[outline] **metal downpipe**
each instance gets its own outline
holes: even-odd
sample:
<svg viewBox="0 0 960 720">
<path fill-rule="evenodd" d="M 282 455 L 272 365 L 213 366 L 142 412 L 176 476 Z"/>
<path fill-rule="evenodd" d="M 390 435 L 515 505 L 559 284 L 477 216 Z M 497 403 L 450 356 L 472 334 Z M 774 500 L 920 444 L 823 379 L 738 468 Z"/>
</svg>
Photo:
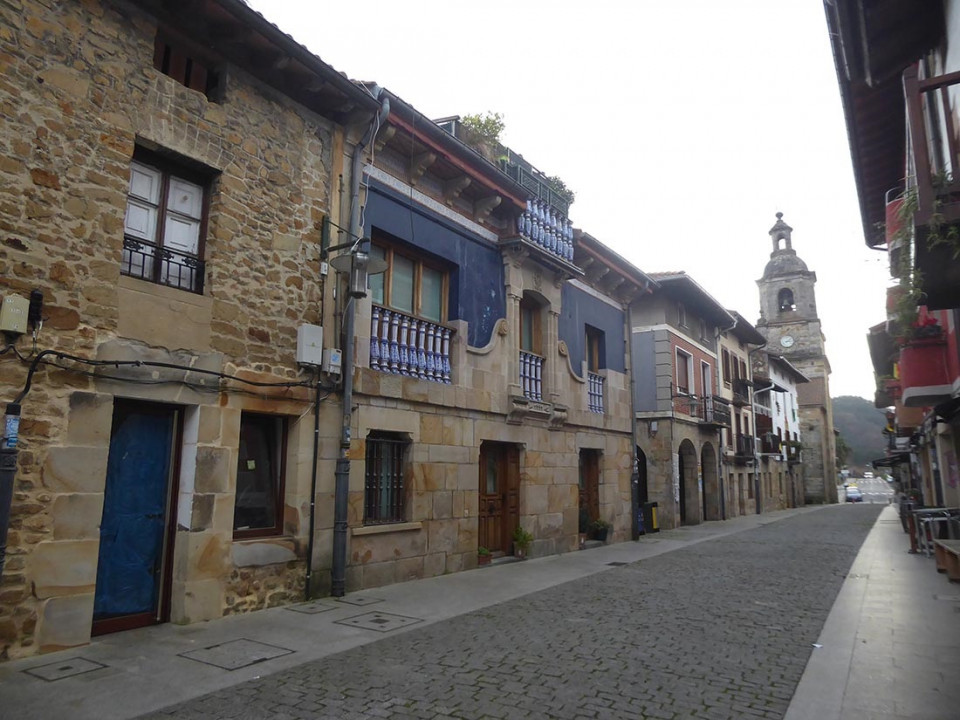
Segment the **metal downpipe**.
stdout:
<svg viewBox="0 0 960 720">
<path fill-rule="evenodd" d="M 333 554 L 331 577 L 331 594 L 335 597 L 342 597 L 345 593 L 345 581 L 350 463 L 349 454 L 351 443 L 352 403 L 354 360 L 355 298 L 349 297 L 345 305 L 342 330 L 343 344 L 342 373 L 343 377 L 340 450 L 335 471 Z M 389 113 L 390 107 L 389 97 L 385 97 L 382 101 L 380 110 L 355 148 L 351 166 L 350 215 L 349 236 L 356 246 L 361 240 L 360 179 L 364 148 L 372 141 Z M 378 100 L 383 91 L 378 85 L 374 90 L 374 95 Z"/>
</svg>

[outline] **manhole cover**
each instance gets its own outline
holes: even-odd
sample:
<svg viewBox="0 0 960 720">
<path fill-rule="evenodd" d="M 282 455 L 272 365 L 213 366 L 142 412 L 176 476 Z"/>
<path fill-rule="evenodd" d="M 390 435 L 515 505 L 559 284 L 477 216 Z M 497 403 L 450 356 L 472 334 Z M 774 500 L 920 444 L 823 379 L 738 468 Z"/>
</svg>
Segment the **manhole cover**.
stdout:
<svg viewBox="0 0 960 720">
<path fill-rule="evenodd" d="M 316 614 L 335 609 L 335 606 L 314 600 L 313 602 L 303 603 L 295 605 L 285 606 L 284 609 L 303 614 Z"/>
<path fill-rule="evenodd" d="M 338 602 L 356 606 L 366 606 L 382 602 L 382 599 L 366 596 L 360 596 L 352 595 L 335 599 Z"/>
<path fill-rule="evenodd" d="M 292 650 L 250 640 L 240 639 L 202 649 L 181 653 L 180 656 L 206 664 L 229 670 L 233 670 L 292 653 Z"/>
<path fill-rule="evenodd" d="M 388 632 L 403 627 L 421 622 L 422 620 L 414 618 L 379 612 L 372 612 L 339 621 L 335 621 L 339 624 L 347 625 L 380 632 Z"/>
<path fill-rule="evenodd" d="M 62 661 L 24 670 L 23 672 L 51 682 L 78 675 L 107 667 L 108 666 L 82 658 L 73 658 Z"/>
</svg>

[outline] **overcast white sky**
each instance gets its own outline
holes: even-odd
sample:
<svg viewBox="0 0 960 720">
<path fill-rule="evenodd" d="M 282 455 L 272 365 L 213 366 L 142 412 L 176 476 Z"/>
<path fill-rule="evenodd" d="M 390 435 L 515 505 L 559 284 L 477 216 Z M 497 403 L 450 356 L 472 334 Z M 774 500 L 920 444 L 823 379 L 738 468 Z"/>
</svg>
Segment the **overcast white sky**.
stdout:
<svg viewBox="0 0 960 720">
<path fill-rule="evenodd" d="M 817 0 L 582 1 L 488 0 L 482 3 L 371 0 L 353 3 L 309 3 L 302 0 L 248 0 L 251 6 L 337 69 L 353 79 L 377 81 L 429 117 L 492 111 L 502 113 L 506 127 L 502 141 L 549 175 L 559 175 L 578 196 L 569 214 L 574 222 L 645 271 L 685 270 L 717 299 L 755 323 L 760 314 L 757 284 L 773 246 L 768 235 L 778 210 L 793 229 L 793 247 L 817 275 L 817 301 L 832 369 L 831 394 L 873 397 L 874 382 L 865 339 L 868 326 L 883 321 L 887 256 L 864 245 L 844 123 L 822 4 Z"/>
</svg>

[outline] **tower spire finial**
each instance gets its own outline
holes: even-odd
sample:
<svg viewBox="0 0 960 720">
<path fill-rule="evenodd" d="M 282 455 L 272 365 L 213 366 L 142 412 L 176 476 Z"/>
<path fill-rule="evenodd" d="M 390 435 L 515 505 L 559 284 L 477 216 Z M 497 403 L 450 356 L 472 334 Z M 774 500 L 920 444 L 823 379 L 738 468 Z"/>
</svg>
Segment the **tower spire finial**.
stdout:
<svg viewBox="0 0 960 720">
<path fill-rule="evenodd" d="M 784 250 L 792 251 L 792 245 L 791 238 L 792 228 L 782 220 L 783 213 L 778 211 L 776 214 L 776 222 L 769 232 L 773 243 L 773 253 Z M 780 248 L 780 242 L 785 240 L 785 248 Z"/>
</svg>

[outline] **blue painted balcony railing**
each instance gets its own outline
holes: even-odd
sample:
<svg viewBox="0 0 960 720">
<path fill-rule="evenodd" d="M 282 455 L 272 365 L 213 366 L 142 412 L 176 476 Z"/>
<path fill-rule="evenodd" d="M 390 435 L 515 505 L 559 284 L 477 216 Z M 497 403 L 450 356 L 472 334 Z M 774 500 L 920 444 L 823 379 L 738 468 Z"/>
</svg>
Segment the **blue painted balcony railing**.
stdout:
<svg viewBox="0 0 960 720">
<path fill-rule="evenodd" d="M 451 384 L 450 346 L 451 330 L 434 323 L 374 305 L 371 318 L 370 367 L 381 372 L 413 377 L 430 381 Z"/>
</svg>

